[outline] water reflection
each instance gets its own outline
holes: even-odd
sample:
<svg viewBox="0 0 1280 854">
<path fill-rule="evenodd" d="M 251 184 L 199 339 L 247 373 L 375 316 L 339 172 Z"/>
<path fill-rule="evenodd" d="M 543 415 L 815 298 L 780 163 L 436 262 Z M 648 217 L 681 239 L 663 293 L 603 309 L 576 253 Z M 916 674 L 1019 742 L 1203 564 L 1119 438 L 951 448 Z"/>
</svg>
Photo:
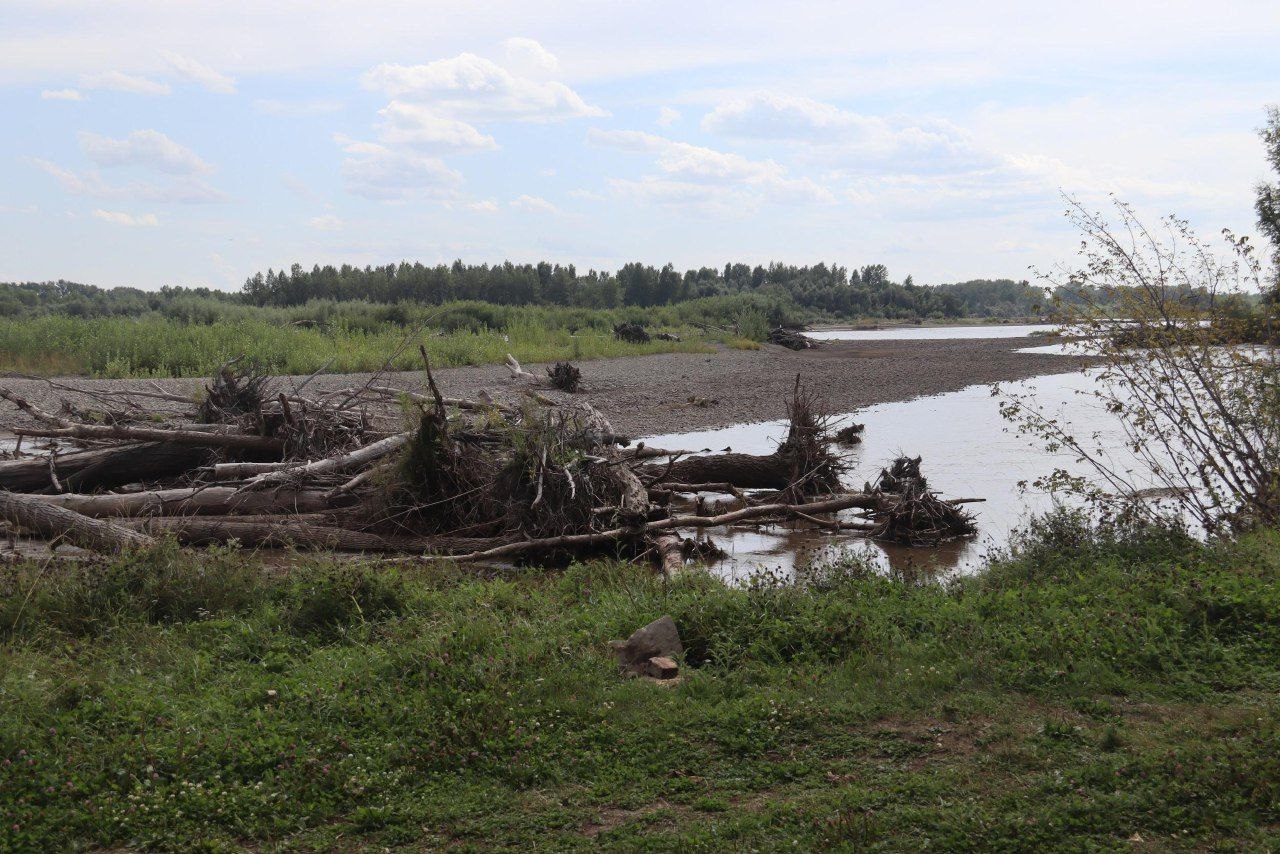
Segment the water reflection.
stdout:
<svg viewBox="0 0 1280 854">
<path fill-rule="evenodd" d="M 715 568 L 728 579 L 740 579 L 763 568 L 787 573 L 820 557 L 851 549 L 883 568 L 934 573 L 969 572 L 983 565 L 993 546 L 1004 546 L 1011 530 L 1032 514 L 1050 509 L 1053 499 L 1042 491 L 1018 488 L 1020 480 L 1028 482 L 1059 467 L 1082 475 L 1091 471 L 1066 453 L 1050 454 L 1017 433 L 1001 416 L 990 386 L 973 386 L 957 392 L 876 406 L 837 417 L 837 427 L 858 421 L 866 425 L 863 444 L 852 450 L 847 484 L 855 489 L 875 479 L 884 463 L 901 453 L 923 456 L 923 470 L 931 486 L 948 498 L 970 497 L 987 499 L 970 507 L 978 517 L 979 537 L 931 549 L 880 546 L 845 536 L 814 532 L 808 526 L 774 525 L 762 530 L 755 528 L 710 529 L 709 533 L 730 556 Z M 1072 424 L 1079 436 L 1097 433 L 1103 446 L 1115 449 L 1112 462 L 1124 470 L 1131 466 L 1132 457 L 1124 450 L 1121 426 L 1096 401 L 1080 394 L 1093 386 L 1087 372 L 1051 375 L 1004 385 L 1009 391 L 1033 392 L 1042 407 Z M 696 450 L 729 448 L 740 453 L 771 454 L 787 427 L 783 420 L 647 438 L 650 446 Z"/>
<path fill-rule="evenodd" d="M 950 340 L 1011 338 L 1024 337 L 1034 334 L 1045 334 L 1057 331 L 1059 326 L 1051 324 L 1020 324 L 1016 325 L 948 326 L 931 327 L 915 326 L 868 330 L 862 329 L 820 329 L 807 332 L 810 337 L 820 340 L 862 341 L 873 340 Z"/>
</svg>

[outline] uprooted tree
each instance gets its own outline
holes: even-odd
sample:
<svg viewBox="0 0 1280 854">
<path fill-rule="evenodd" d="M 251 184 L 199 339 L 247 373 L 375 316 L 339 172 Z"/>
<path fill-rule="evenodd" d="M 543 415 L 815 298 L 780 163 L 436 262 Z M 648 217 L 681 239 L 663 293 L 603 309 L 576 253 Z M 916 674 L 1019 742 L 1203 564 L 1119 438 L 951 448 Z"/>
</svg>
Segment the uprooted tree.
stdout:
<svg viewBox="0 0 1280 854">
<path fill-rule="evenodd" d="M 676 569 L 700 544 L 682 534 L 730 524 L 792 523 L 908 544 L 930 544 L 975 532 L 962 500 L 943 501 L 927 489 L 916 460 L 903 471 L 901 462 L 861 491 L 849 491 L 841 483 L 845 460 L 833 450 L 821 401 L 797 379 L 789 403 L 789 432 L 771 455 L 709 454 L 629 446 L 602 414 L 585 402 L 559 403 L 525 387 L 515 403 L 445 397 L 427 365 L 425 394 L 412 393 L 376 384 L 312 395 L 233 362 L 220 371 L 198 403 L 159 391 L 98 391 L 51 382 L 55 388 L 95 400 L 91 410 L 65 402 L 60 413 L 47 412 L 7 390 L 0 391 L 23 415 L 8 426 L 24 441 L 45 443 L 0 463 L 0 516 L 14 529 L 107 552 L 138 546 L 165 535 L 189 545 L 237 541 L 244 545 L 413 554 L 450 561 L 548 561 L 595 553 L 654 557 L 665 570 Z M 159 400 L 170 410 L 161 422 L 150 404 Z M 707 494 L 726 496 L 708 510 Z M 408 411 L 409 425 L 391 417 Z"/>
</svg>

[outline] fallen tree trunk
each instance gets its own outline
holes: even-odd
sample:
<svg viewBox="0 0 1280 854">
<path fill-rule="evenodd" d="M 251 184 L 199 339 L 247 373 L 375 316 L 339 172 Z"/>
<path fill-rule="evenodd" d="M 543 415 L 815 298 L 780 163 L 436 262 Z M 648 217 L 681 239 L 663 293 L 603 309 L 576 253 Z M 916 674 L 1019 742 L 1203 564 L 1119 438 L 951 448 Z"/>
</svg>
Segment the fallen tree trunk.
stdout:
<svg viewBox="0 0 1280 854">
<path fill-rule="evenodd" d="M 297 466 L 297 462 L 233 462 L 215 464 L 208 469 L 212 475 L 213 479 L 219 481 L 236 481 L 257 476 L 265 473 L 277 471 Z"/>
<path fill-rule="evenodd" d="M 407 431 L 366 445 L 348 453 L 277 471 L 270 472 L 257 476 L 240 488 L 241 492 L 265 489 L 272 486 L 330 474 L 340 474 L 369 464 L 398 450 L 410 441 L 417 431 Z"/>
<path fill-rule="evenodd" d="M 49 540 L 61 540 L 101 553 L 114 554 L 133 548 L 149 547 L 155 543 L 152 537 L 113 523 L 88 517 L 61 507 L 50 505 L 33 496 L 0 491 L 0 514 L 11 523 L 32 531 Z"/>
<path fill-rule="evenodd" d="M 212 486 L 147 491 L 123 494 L 65 494 L 32 496 L 43 503 L 67 509 L 93 518 L 248 514 L 273 513 L 306 513 L 321 512 L 332 508 L 333 501 L 323 491 L 282 489 L 269 492 L 242 493 L 234 486 Z"/>
<path fill-rule="evenodd" d="M 78 491 L 113 488 L 130 483 L 158 480 L 176 476 L 202 465 L 206 461 L 207 451 L 197 447 L 164 443 L 140 443 L 113 447 L 74 451 L 58 455 L 51 460 L 47 457 L 6 461 L 0 461 L 0 488 L 23 493 L 40 492 L 54 487 L 50 467 L 65 488 Z"/>
<path fill-rule="evenodd" d="M 268 452 L 278 454 L 284 451 L 284 443 L 277 438 L 220 430 L 198 430 L 153 428 L 133 426 L 74 424 L 65 428 L 18 428 L 13 431 L 18 435 L 51 438 L 66 438 L 160 442 L 210 448 L 227 448 Z"/>
<path fill-rule="evenodd" d="M 425 539 L 388 537 L 376 534 L 319 524 L 274 518 L 244 520 L 233 517 L 215 519 L 198 517 L 153 517 L 145 519 L 123 520 L 119 525 L 158 536 L 172 536 L 183 545 L 199 545 L 222 544 L 236 539 L 243 547 L 293 547 L 307 549 L 352 552 L 422 552 L 431 544 Z"/>
<path fill-rule="evenodd" d="M 719 483 L 730 484 L 742 489 L 786 489 L 791 483 L 792 468 L 789 462 L 780 454 L 756 455 L 737 453 L 725 453 L 712 455 L 696 456 L 677 461 L 668 466 L 660 464 L 646 466 L 641 470 L 648 476 L 660 478 L 651 485 L 660 485 L 665 481 L 690 484 L 707 483 Z"/>
<path fill-rule="evenodd" d="M 663 533 L 656 537 L 654 542 L 659 564 L 665 577 L 669 578 L 679 573 L 684 568 L 683 541 L 676 533 Z"/>
</svg>

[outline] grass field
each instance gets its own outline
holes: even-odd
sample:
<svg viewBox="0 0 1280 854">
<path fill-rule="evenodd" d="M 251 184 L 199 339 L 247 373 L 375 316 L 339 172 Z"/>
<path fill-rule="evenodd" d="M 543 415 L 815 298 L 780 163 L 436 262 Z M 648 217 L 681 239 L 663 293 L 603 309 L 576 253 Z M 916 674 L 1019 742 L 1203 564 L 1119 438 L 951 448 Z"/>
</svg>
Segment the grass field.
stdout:
<svg viewBox="0 0 1280 854">
<path fill-rule="evenodd" d="M 47 375 L 78 374 L 107 378 L 208 376 L 229 359 L 243 356 L 257 361 L 273 373 L 308 374 L 327 365 L 330 372 L 360 372 L 377 370 L 389 363 L 395 370 L 421 367 L 418 344 L 425 346 L 434 364 L 443 367 L 503 362 L 508 352 L 523 362 L 589 359 L 672 351 L 701 352 L 711 349 L 707 341 L 692 330 L 683 330 L 681 342 L 658 341 L 637 345 L 616 340 L 610 331 L 591 327 L 575 332 L 530 321 L 513 321 L 507 328 L 414 333 L 413 329 L 389 324 L 373 329 L 338 327 L 319 329 L 250 318 L 198 324 L 157 317 L 88 319 L 48 316 L 30 319 L 0 321 L 0 369 Z"/>
<path fill-rule="evenodd" d="M 0 599 L 0 846 L 8 850 L 119 847 L 179 849 L 587 848 L 800 848 L 1014 850 L 1127 848 L 1269 850 L 1280 844 L 1280 545 L 1275 533 L 1209 548 L 1159 533 L 1095 537 L 1060 519 L 982 577 L 948 587 L 873 576 L 852 564 L 823 573 L 813 587 L 765 583 L 730 590 L 699 571 L 665 584 L 642 568 L 609 562 L 480 578 L 439 567 L 343 568 L 301 558 L 293 572 L 264 571 L 233 551 L 184 560 L 172 549 L 76 571 L 31 565 L 5 569 Z M 676 619 L 687 647 L 683 682 L 670 688 L 618 677 L 605 643 L 666 612 Z"/>
</svg>

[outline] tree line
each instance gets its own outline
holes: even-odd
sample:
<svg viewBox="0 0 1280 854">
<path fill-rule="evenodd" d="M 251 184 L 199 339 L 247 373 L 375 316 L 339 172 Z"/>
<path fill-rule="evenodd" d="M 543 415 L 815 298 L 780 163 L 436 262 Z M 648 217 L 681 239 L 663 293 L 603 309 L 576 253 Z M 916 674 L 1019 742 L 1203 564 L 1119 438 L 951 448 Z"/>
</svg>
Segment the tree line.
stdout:
<svg viewBox="0 0 1280 854">
<path fill-rule="evenodd" d="M 29 316 L 52 313 L 83 317 L 126 316 L 159 313 L 185 319 L 218 313 L 218 306 L 293 308 L 316 302 L 436 305 L 460 301 L 478 301 L 504 306 L 557 306 L 596 309 L 662 306 L 711 297 L 756 295 L 814 316 L 904 318 L 1013 317 L 1039 314 L 1045 294 L 1013 279 L 978 280 L 937 286 L 915 285 L 910 277 L 894 283 L 883 264 L 852 269 L 823 263 L 801 266 L 774 263 L 767 266 L 730 263 L 721 268 L 704 267 L 680 273 L 670 264 L 660 267 L 634 262 L 614 272 L 593 270 L 581 273 L 573 265 L 512 263 L 469 265 L 457 260 L 448 266 L 405 262 L 380 266 L 293 266 L 288 270 L 269 270 L 249 278 L 240 292 L 231 293 L 202 288 L 166 287 L 151 292 L 129 287 L 104 288 L 67 281 L 35 283 L 0 283 L 0 316 Z"/>
<path fill-rule="evenodd" d="M 581 274 L 574 266 L 548 263 L 526 264 L 469 265 L 459 261 L 447 266 L 405 262 L 375 267 L 315 266 L 308 270 L 295 263 L 290 269 L 257 274 L 246 281 L 242 294 L 254 305 L 295 306 L 315 299 L 436 304 L 460 300 L 477 300 L 503 305 L 554 305 L 593 308 L 650 307 L 709 297 L 756 294 L 779 298 L 802 309 L 840 317 L 895 317 L 1023 316 L 1037 314 L 1045 296 L 1025 283 L 1002 278 L 935 286 L 916 286 L 909 275 L 903 282 L 892 281 L 884 264 L 851 269 L 823 263 L 802 266 L 774 263 L 767 266 L 727 263 L 723 268 L 703 267 L 681 273 L 669 263 L 661 268 L 633 261 L 615 272 L 591 270 Z"/>
</svg>

